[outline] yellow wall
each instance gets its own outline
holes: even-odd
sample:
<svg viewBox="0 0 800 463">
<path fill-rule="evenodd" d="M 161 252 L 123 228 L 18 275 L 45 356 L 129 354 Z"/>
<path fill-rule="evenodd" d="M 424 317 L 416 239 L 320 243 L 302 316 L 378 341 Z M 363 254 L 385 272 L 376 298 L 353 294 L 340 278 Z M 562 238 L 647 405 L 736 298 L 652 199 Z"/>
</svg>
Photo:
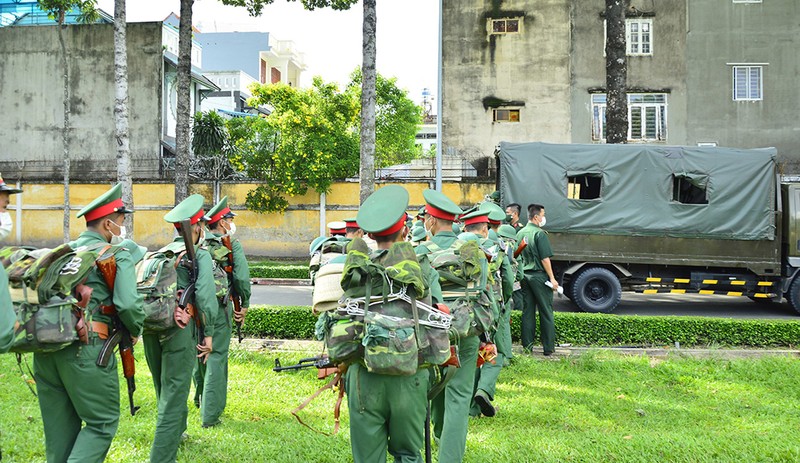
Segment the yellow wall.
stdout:
<svg viewBox="0 0 800 463">
<path fill-rule="evenodd" d="M 320 234 L 320 196 L 312 191 L 302 196 L 288 198 L 290 206 L 284 214 L 260 214 L 243 209 L 247 192 L 255 185 L 247 184 L 231 184 L 221 186 L 221 196 L 228 195 L 228 205 L 237 213 L 237 235 L 249 255 L 305 257 L 309 242 Z M 62 243 L 63 187 L 57 184 L 22 184 L 24 192 L 20 195 L 12 195 L 10 208 L 15 227 L 6 244 L 22 244 L 52 247 Z M 162 218 L 174 206 L 174 184 L 134 184 L 134 239 L 150 249 L 155 249 L 172 240 L 173 227 Z M 358 208 L 359 184 L 354 182 L 337 182 L 326 196 L 325 223 L 355 216 Z M 75 184 L 70 186 L 71 219 L 70 224 L 71 237 L 75 238 L 85 227 L 85 220 L 74 218 L 77 211 L 110 188 L 107 184 Z M 494 185 L 487 183 L 443 183 L 443 192 L 465 208 L 483 200 L 484 196 L 494 190 Z M 424 203 L 422 191 L 430 186 L 427 182 L 399 183 L 410 192 L 409 213 L 413 216 Z M 190 187 L 191 193 L 201 194 L 207 199 L 206 208 L 212 207 L 213 191 L 211 185 L 195 184 Z M 19 205 L 18 200 L 22 201 L 22 220 L 17 224 L 15 212 Z M 16 243 L 16 227 L 21 227 L 22 241 Z M 390 183 L 381 183 L 378 188 Z"/>
</svg>

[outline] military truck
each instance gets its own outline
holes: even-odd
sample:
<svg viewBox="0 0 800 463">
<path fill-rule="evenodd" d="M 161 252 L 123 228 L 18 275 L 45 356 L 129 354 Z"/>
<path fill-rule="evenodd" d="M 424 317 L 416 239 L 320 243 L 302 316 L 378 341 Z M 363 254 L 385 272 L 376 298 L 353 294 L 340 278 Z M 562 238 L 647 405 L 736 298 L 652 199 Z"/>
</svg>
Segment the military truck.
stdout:
<svg viewBox="0 0 800 463">
<path fill-rule="evenodd" d="M 502 142 L 498 150 L 498 186 L 503 204 L 521 203 L 524 217 L 528 203 L 545 205 L 548 232 L 554 253 L 551 263 L 566 295 L 583 311 L 605 313 L 615 310 L 625 289 L 646 293 L 717 294 L 748 297 L 756 301 L 780 301 L 784 297 L 800 314 L 800 184 L 780 183 L 774 148 L 746 149 L 641 145 L 591 145 Z"/>
</svg>

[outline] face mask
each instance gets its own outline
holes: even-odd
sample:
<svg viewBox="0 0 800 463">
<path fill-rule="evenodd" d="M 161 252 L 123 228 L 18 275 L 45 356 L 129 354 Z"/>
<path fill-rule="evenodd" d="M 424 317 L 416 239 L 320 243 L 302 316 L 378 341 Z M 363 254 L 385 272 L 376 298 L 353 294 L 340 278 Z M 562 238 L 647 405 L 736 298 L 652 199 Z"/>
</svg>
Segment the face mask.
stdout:
<svg viewBox="0 0 800 463">
<path fill-rule="evenodd" d="M 546 217 L 542 216 L 539 225 L 540 228 L 545 226 L 546 222 Z"/>
<path fill-rule="evenodd" d="M 124 225 L 119 225 L 112 221 L 112 223 L 118 227 L 120 232 L 118 236 L 112 232 L 111 233 L 112 235 L 110 240 L 110 244 L 115 245 L 117 245 L 121 243 L 125 239 L 126 235 L 126 229 Z"/>
<path fill-rule="evenodd" d="M 231 222 L 229 223 L 228 224 L 229 228 L 227 232 L 227 235 L 232 236 L 234 235 L 236 231 L 236 227 L 235 223 Z"/>
<path fill-rule="evenodd" d="M 10 213 L 6 211 L 0 213 L 0 241 L 4 241 L 11 233 L 13 224 Z"/>
</svg>

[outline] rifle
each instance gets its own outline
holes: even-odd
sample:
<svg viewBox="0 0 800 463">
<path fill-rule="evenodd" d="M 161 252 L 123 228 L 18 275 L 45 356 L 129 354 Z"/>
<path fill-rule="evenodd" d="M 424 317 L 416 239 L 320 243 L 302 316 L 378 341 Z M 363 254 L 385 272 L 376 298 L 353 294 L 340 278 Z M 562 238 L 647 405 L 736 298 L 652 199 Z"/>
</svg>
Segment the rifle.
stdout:
<svg viewBox="0 0 800 463">
<path fill-rule="evenodd" d="M 119 353 L 123 369 L 123 373 L 126 380 L 131 415 L 134 416 L 140 407 L 134 405 L 134 393 L 136 389 L 135 380 L 135 362 L 132 337 L 130 332 L 121 320 L 115 306 L 113 304 L 101 307 L 101 313 L 112 317 L 113 331 L 105 341 L 96 361 L 97 367 L 106 367 L 116 346 L 119 345 Z M 114 253 L 109 253 L 98 258 L 96 264 L 113 297 L 113 292 L 117 268 Z"/>
<path fill-rule="evenodd" d="M 222 244 L 229 250 L 228 257 L 229 265 L 225 267 L 225 270 L 228 275 L 230 296 L 233 301 L 234 309 L 234 313 L 238 313 L 241 312 L 241 299 L 235 289 L 233 276 L 234 268 L 234 258 L 231 239 L 228 235 L 222 236 Z M 239 343 L 242 343 L 243 338 L 241 330 L 242 326 L 242 322 L 240 321 L 235 324 Z"/>
<path fill-rule="evenodd" d="M 328 356 L 321 356 L 317 357 L 313 357 L 300 359 L 298 363 L 293 365 L 283 366 L 278 358 L 275 359 L 275 366 L 273 369 L 274 372 L 279 372 L 289 370 L 297 370 L 305 368 L 315 367 L 319 370 L 318 375 L 319 379 L 325 378 L 337 370 L 337 366 L 331 362 Z"/>
<path fill-rule="evenodd" d="M 519 256 L 527 246 L 528 244 L 528 238 L 524 236 L 522 240 L 519 244 L 517 248 L 514 252 L 514 258 L 520 257 Z"/>
<path fill-rule="evenodd" d="M 189 285 L 182 290 L 178 290 L 178 307 L 184 311 L 192 312 L 189 308 L 192 304 L 196 288 L 196 284 L 198 276 L 198 266 L 193 237 L 191 221 L 189 219 L 181 221 L 180 233 L 183 239 L 185 247 L 187 262 L 186 266 L 189 272 Z M 204 345 L 204 329 L 200 314 L 198 312 L 195 316 L 195 322 L 198 329 L 199 341 L 199 345 Z"/>
</svg>

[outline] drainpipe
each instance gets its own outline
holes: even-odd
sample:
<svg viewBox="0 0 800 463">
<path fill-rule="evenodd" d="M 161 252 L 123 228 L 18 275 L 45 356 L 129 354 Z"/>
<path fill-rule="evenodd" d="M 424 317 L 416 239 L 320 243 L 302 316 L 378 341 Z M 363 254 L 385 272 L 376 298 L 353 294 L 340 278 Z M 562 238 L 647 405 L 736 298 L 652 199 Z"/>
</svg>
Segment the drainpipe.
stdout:
<svg viewBox="0 0 800 463">
<path fill-rule="evenodd" d="M 15 221 L 16 227 L 16 243 L 17 245 L 21 244 L 22 240 L 22 231 L 21 227 L 22 223 L 22 194 L 15 194 L 16 217 Z M 21 182 L 18 180 L 16 183 L 16 189 L 22 189 Z"/>
<path fill-rule="evenodd" d="M 320 213 L 319 218 L 320 216 L 319 229 L 319 236 L 326 236 L 326 224 L 327 226 L 326 217 L 326 196 L 324 192 L 320 194 Z"/>
</svg>

